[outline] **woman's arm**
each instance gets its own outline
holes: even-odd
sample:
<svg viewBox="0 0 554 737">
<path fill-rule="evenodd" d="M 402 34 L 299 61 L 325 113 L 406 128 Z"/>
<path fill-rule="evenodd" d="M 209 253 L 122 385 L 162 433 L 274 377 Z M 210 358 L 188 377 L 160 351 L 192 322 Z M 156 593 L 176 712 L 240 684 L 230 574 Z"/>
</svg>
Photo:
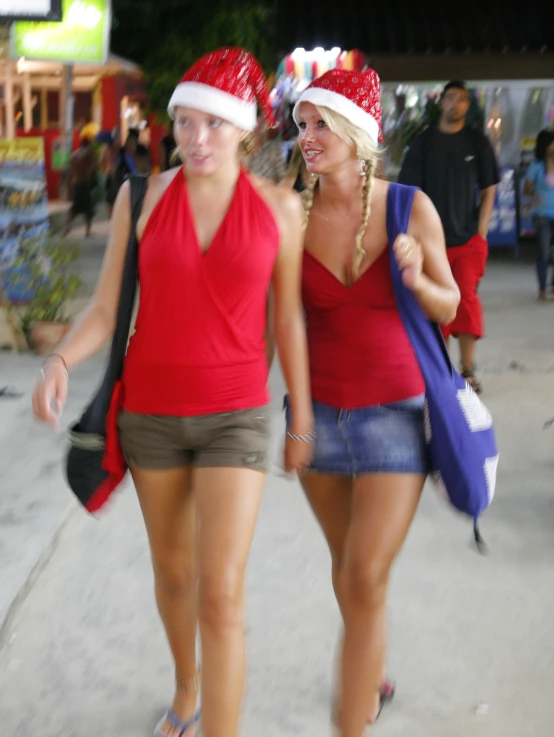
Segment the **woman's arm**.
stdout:
<svg viewBox="0 0 554 737">
<path fill-rule="evenodd" d="M 490 222 L 496 197 L 497 185 L 493 185 L 486 188 L 481 191 L 481 200 L 479 210 L 478 233 L 487 241 Z"/>
<path fill-rule="evenodd" d="M 75 321 L 64 340 L 59 344 L 50 360 L 45 361 L 41 376 L 34 389 L 32 403 L 36 418 L 49 424 L 56 430 L 60 430 L 60 416 L 66 402 L 68 386 L 66 369 L 77 365 L 93 354 L 113 335 L 115 324 L 125 258 L 130 228 L 130 186 L 126 182 L 121 188 L 115 203 L 107 248 L 98 282 L 93 296 L 88 306 Z"/>
<path fill-rule="evenodd" d="M 306 332 L 301 297 L 302 242 L 303 234 L 303 211 L 300 197 L 293 192 L 279 188 L 278 203 L 279 219 L 281 226 L 281 244 L 274 270 L 272 283 L 273 299 L 273 331 L 281 365 L 288 391 L 291 422 L 285 442 L 284 467 L 286 472 L 300 471 L 309 465 L 312 455 L 314 422 L 310 389 Z"/>
<path fill-rule="evenodd" d="M 401 270 L 405 286 L 411 289 L 428 318 L 441 324 L 447 324 L 454 319 L 460 299 L 460 293 L 451 271 L 446 252 L 444 233 L 440 218 L 429 197 L 420 191 L 416 191 L 413 207 L 407 234 L 399 235 L 394 245 L 395 254 Z"/>
<path fill-rule="evenodd" d="M 524 180 L 523 194 L 530 197 L 536 194 L 536 190 L 537 182 L 536 183 L 539 167 L 539 163 L 535 161 L 529 165 L 525 175 Z"/>
<path fill-rule="evenodd" d="M 307 345 L 304 318 L 301 299 L 301 282 L 303 219 L 301 200 L 299 196 L 287 190 L 281 189 L 280 203 L 281 223 L 281 244 L 274 270 L 272 283 L 273 293 L 273 331 L 281 365 L 289 393 L 289 398 L 292 420 L 291 432 L 301 435 L 313 430 L 313 417 L 310 394 Z"/>
<path fill-rule="evenodd" d="M 275 352 L 275 341 L 273 329 L 274 315 L 274 305 L 273 290 L 271 286 L 268 294 L 267 303 L 266 326 L 265 340 L 266 344 L 266 359 L 268 364 L 268 368 L 271 369 Z"/>
</svg>

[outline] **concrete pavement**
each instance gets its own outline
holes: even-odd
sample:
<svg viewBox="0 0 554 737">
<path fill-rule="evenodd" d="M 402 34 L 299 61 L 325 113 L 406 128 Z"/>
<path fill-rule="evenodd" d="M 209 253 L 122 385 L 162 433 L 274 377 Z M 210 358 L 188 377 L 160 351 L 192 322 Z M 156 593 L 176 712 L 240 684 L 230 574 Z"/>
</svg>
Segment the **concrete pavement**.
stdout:
<svg viewBox="0 0 554 737">
<path fill-rule="evenodd" d="M 427 488 L 411 532 L 395 571 L 390 600 L 391 636 L 390 670 L 398 682 L 398 696 L 371 733 L 388 737 L 549 737 L 554 733 L 554 486 L 554 429 L 542 430 L 543 422 L 554 415 L 554 304 L 536 304 L 533 270 L 529 265 L 493 262 L 482 288 L 488 319 L 488 339 L 480 346 L 479 365 L 486 401 L 495 418 L 501 454 L 497 498 L 481 524 L 491 554 L 481 558 L 471 545 L 471 526 L 445 506 L 432 487 Z M 134 493 L 128 486 L 98 522 L 83 515 L 64 487 L 59 461 L 64 441 L 32 423 L 27 395 L 20 400 L 3 400 L 0 406 L 0 597 L 11 579 L 23 578 L 22 560 L 36 557 L 45 539 L 50 552 L 4 627 L 0 653 L 0 735 L 8 737 L 149 736 L 171 692 L 171 662 L 154 606 L 151 573 L 144 531 Z M 331 665 L 339 619 L 331 592 L 327 551 L 297 484 L 273 474 L 269 478 L 249 567 L 247 623 L 250 663 L 242 733 L 243 737 L 324 737 L 329 734 L 328 717 L 331 688 Z M 15 383 L 28 393 L 39 362 L 33 357 L 0 354 L 0 384 Z M 100 376 L 102 356 L 73 374 L 67 422 L 77 414 Z M 282 426 L 279 400 L 284 388 L 277 366 L 272 373 L 276 458 Z"/>
</svg>

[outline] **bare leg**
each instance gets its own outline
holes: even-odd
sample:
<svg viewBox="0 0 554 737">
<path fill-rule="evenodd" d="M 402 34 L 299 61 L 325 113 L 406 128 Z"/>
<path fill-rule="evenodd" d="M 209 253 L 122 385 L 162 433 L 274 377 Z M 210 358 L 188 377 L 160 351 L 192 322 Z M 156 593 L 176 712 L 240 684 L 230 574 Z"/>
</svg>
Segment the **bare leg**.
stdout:
<svg viewBox="0 0 554 737">
<path fill-rule="evenodd" d="M 460 346 L 461 360 L 462 371 L 473 371 L 475 363 L 476 338 L 472 335 L 466 334 L 460 334 L 458 337 Z"/>
<path fill-rule="evenodd" d="M 341 613 L 343 615 L 342 598 L 340 587 L 340 572 L 343 559 L 345 543 L 350 523 L 352 499 L 353 481 L 352 477 L 337 476 L 322 474 L 307 473 L 300 479 L 308 501 L 319 523 L 328 544 L 331 556 L 333 587 Z"/>
<path fill-rule="evenodd" d="M 203 737 L 237 737 L 243 689 L 245 664 L 244 611 L 244 574 L 266 475 L 250 469 L 232 468 L 203 468 L 196 471 L 194 484 L 199 520 L 199 538 L 198 555 L 200 577 L 199 594 L 199 617 L 202 651 L 202 661 Z"/>
<path fill-rule="evenodd" d="M 346 543 L 341 585 L 344 601 L 345 636 L 342 663 L 342 692 L 341 737 L 361 737 L 365 727 L 368 710 L 375 717 L 378 707 L 380 683 L 384 665 L 385 643 L 385 607 L 390 568 L 404 541 L 419 501 L 425 477 L 415 475 L 379 474 L 358 477 L 354 485 L 351 523 Z"/>
<path fill-rule="evenodd" d="M 162 470 L 149 470 L 133 468 L 132 473 L 145 522 L 150 544 L 154 573 L 156 600 L 175 663 L 176 675 L 180 680 L 191 681 L 196 675 L 197 578 L 195 564 L 195 536 L 196 520 L 194 499 L 191 487 L 191 473 L 189 468 L 181 468 Z M 192 717 L 196 710 L 197 694 L 194 689 L 177 689 L 172 707 L 174 712 L 183 721 Z M 173 737 L 179 733 L 167 722 L 163 729 L 166 735 Z M 191 732 L 185 737 L 193 737 Z"/>
<path fill-rule="evenodd" d="M 354 478 L 322 474 L 307 473 L 300 479 L 308 501 L 320 525 L 328 544 L 331 555 L 332 569 L 332 584 L 340 611 L 344 621 L 344 598 L 341 588 L 341 572 L 343 564 L 346 540 L 350 526 Z M 338 720 L 340 709 L 340 690 L 337 686 L 333 708 L 334 718 Z M 338 652 L 341 653 L 343 648 L 344 631 L 340 632 Z M 386 665 L 383 663 L 382 682 L 386 681 Z M 338 671 L 340 675 L 341 667 L 339 653 L 338 660 Z M 374 721 L 372 712 L 368 721 Z"/>
</svg>

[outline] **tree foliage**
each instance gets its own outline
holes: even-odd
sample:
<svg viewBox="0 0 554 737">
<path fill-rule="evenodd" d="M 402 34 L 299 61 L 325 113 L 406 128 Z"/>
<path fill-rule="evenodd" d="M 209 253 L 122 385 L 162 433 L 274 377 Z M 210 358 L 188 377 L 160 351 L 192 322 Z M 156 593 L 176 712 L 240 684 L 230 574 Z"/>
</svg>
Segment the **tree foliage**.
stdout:
<svg viewBox="0 0 554 737">
<path fill-rule="evenodd" d="M 113 0 L 114 23 L 112 33 L 112 47 L 115 52 L 133 60 L 141 65 L 145 74 L 153 110 L 163 113 L 174 89 L 182 75 L 191 64 L 203 54 L 225 45 L 241 46 L 251 51 L 259 60 L 266 71 L 270 71 L 274 65 L 272 50 L 272 28 L 273 11 L 269 0 L 215 0 L 215 2 L 190 0 Z"/>
</svg>

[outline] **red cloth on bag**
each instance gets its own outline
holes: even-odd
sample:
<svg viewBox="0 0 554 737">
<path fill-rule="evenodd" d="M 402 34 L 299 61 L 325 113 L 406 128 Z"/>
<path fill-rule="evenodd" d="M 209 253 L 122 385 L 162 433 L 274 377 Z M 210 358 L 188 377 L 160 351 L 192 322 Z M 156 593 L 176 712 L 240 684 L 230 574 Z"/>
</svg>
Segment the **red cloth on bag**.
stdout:
<svg viewBox="0 0 554 737">
<path fill-rule="evenodd" d="M 94 494 L 89 500 L 85 507 L 89 513 L 93 513 L 101 509 L 122 481 L 128 469 L 124 456 L 119 443 L 117 419 L 122 407 L 123 386 L 120 379 L 115 385 L 105 423 L 106 439 L 105 451 L 102 462 L 102 467 L 109 475 L 105 480 L 96 490 Z"/>
</svg>

